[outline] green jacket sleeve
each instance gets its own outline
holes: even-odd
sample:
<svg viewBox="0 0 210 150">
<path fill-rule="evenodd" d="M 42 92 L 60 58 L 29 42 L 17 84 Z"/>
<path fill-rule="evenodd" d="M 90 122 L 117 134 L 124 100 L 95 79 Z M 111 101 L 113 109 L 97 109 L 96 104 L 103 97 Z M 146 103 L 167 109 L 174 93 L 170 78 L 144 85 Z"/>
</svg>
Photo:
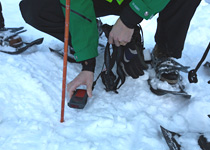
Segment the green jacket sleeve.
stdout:
<svg viewBox="0 0 210 150">
<path fill-rule="evenodd" d="M 97 56 L 98 54 L 97 48 L 98 46 L 98 33 L 95 14 L 92 0 L 71 0 L 70 9 L 70 25 L 69 30 L 70 28 L 71 39 L 72 45 L 75 51 L 75 52 L 74 56 L 77 62 L 89 59 Z M 62 5 L 62 9 L 65 15 L 65 6 L 66 0 L 60 0 L 60 1 Z"/>
<path fill-rule="evenodd" d="M 129 4 L 133 11 L 137 13 L 138 15 L 147 20 L 151 18 L 157 13 L 164 9 L 167 4 L 168 4 L 170 0 L 132 0 Z"/>
</svg>

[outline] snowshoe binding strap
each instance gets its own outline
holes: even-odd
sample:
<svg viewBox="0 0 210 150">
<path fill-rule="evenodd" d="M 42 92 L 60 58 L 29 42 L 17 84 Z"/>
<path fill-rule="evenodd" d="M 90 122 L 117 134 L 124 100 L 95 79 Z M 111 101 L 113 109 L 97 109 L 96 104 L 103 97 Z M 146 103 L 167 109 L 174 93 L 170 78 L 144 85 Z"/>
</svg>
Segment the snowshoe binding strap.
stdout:
<svg viewBox="0 0 210 150">
<path fill-rule="evenodd" d="M 12 38 L 20 34 L 21 33 L 28 31 L 26 30 L 20 30 L 22 31 L 13 32 L 15 33 L 11 35 L 6 37 L 7 38 L 2 39 L 5 41 L 7 41 Z"/>
<path fill-rule="evenodd" d="M 190 83 L 197 83 L 198 82 L 197 75 L 196 73 L 205 59 L 208 54 L 208 53 L 210 49 L 210 41 L 201 59 L 197 65 L 195 69 L 191 70 L 188 74 L 188 79 Z M 207 82 L 210 84 L 210 81 Z"/>
<path fill-rule="evenodd" d="M 18 35 L 22 33 L 27 31 L 28 30 L 23 30 L 23 27 L 18 27 L 20 28 L 6 28 L 0 29 L 0 45 L 2 46 L 6 46 L 4 45 L 14 47 L 16 48 L 22 46 L 23 43 L 21 38 Z"/>
<path fill-rule="evenodd" d="M 23 45 L 23 43 L 22 39 L 18 36 L 15 37 L 9 40 L 9 46 L 16 48 L 17 48 Z"/>
<path fill-rule="evenodd" d="M 181 71 L 187 73 L 188 73 L 188 69 L 191 67 L 187 66 L 184 66 L 174 60 L 170 58 L 163 58 L 161 59 L 157 59 L 159 60 L 154 59 L 153 61 L 153 66 L 156 72 L 158 78 L 160 78 L 160 76 L 164 73 L 166 73 L 177 72 L 177 75 L 179 71 Z M 154 56 L 152 57 L 154 58 Z"/>
<path fill-rule="evenodd" d="M 18 27 L 16 28 L 0 28 L 0 32 L 6 31 L 15 32 L 19 31 L 25 28 L 23 27 Z"/>
</svg>

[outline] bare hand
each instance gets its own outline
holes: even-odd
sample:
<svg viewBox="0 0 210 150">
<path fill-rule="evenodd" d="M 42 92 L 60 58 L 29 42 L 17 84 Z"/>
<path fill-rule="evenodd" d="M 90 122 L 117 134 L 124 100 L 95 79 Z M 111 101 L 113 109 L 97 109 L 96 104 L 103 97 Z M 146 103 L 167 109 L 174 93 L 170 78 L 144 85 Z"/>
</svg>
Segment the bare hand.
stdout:
<svg viewBox="0 0 210 150">
<path fill-rule="evenodd" d="M 87 93 L 90 98 L 92 95 L 92 86 L 94 77 L 94 73 L 90 71 L 83 71 L 79 73 L 79 74 L 74 80 L 67 84 L 67 90 L 69 93 L 70 98 L 71 98 L 74 92 L 78 86 L 82 85 L 86 85 L 87 89 Z"/>
<path fill-rule="evenodd" d="M 123 45 L 124 47 L 129 41 L 130 43 L 134 30 L 135 29 L 131 29 L 124 25 L 122 21 L 119 19 L 121 18 L 119 18 L 113 27 L 109 35 L 109 43 L 111 44 L 115 44 L 117 46 Z"/>
</svg>

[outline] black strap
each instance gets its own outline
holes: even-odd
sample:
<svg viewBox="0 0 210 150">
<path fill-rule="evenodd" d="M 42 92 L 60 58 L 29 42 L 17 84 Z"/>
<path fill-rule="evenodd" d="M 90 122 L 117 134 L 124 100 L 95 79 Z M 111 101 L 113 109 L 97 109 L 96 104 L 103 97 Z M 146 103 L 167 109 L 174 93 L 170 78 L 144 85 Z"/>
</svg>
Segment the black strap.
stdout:
<svg viewBox="0 0 210 150">
<path fill-rule="evenodd" d="M 124 73 L 121 65 L 120 65 L 123 55 L 123 50 L 121 46 L 119 47 L 114 46 L 116 45 L 112 45 L 113 51 L 111 55 L 110 50 L 110 45 L 107 41 L 107 43 L 104 54 L 104 64 L 106 68 L 105 69 L 107 70 L 103 71 L 103 69 L 101 73 L 102 82 L 104 83 L 106 91 L 115 91 L 113 92 L 118 93 L 117 90 L 118 89 L 124 84 L 125 80 L 125 73 Z M 116 72 L 118 76 L 116 80 L 116 78 L 112 71 L 113 67 L 116 62 L 117 68 Z M 118 87 L 118 85 L 120 82 L 121 80 L 121 83 Z"/>
<path fill-rule="evenodd" d="M 197 83 L 198 81 L 196 72 L 197 72 L 201 65 L 204 61 L 210 49 L 210 41 L 201 59 L 195 69 L 191 70 L 188 74 L 188 79 L 190 83 Z"/>
</svg>

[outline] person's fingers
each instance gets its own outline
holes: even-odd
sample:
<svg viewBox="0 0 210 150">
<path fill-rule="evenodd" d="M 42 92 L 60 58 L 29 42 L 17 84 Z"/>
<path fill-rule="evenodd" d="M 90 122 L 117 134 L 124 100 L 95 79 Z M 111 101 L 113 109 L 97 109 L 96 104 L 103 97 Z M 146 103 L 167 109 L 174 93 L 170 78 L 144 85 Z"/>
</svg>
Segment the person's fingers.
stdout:
<svg viewBox="0 0 210 150">
<path fill-rule="evenodd" d="M 119 47 L 120 45 L 124 46 L 131 41 L 132 36 L 134 31 L 134 29 L 127 28 L 122 22 L 120 19 L 118 19 L 114 26 L 112 28 L 109 34 L 109 43 L 111 44 L 115 44 L 115 46 Z"/>
<path fill-rule="evenodd" d="M 119 44 L 123 46 L 125 46 L 128 42 L 121 41 L 123 42 L 119 41 Z"/>
<path fill-rule="evenodd" d="M 113 38 L 109 33 L 109 38 L 108 39 L 110 44 L 114 44 L 114 39 Z"/>
<path fill-rule="evenodd" d="M 79 87 L 81 85 L 86 85 L 87 89 L 87 93 L 90 98 L 92 95 L 92 87 L 94 76 L 93 72 L 87 71 L 82 71 L 74 80 L 69 83 L 68 82 L 67 89 L 69 93 L 69 97 L 71 98 L 72 97 L 74 93 L 78 86 Z"/>
<path fill-rule="evenodd" d="M 92 83 L 88 83 L 90 84 L 87 84 L 87 91 L 88 97 L 92 97 Z"/>
<path fill-rule="evenodd" d="M 118 40 L 114 40 L 114 42 L 115 46 L 119 47 L 120 46 L 120 42 Z"/>
<path fill-rule="evenodd" d="M 109 35 L 109 43 L 112 44 L 113 44 L 118 47 L 120 46 L 120 43 L 118 39 L 113 35 L 112 34 L 111 32 Z"/>
<path fill-rule="evenodd" d="M 67 86 L 67 90 L 69 93 L 69 95 L 70 99 L 73 95 L 76 89 L 79 85 L 75 84 L 73 83 L 75 82 L 70 82 Z"/>
</svg>

